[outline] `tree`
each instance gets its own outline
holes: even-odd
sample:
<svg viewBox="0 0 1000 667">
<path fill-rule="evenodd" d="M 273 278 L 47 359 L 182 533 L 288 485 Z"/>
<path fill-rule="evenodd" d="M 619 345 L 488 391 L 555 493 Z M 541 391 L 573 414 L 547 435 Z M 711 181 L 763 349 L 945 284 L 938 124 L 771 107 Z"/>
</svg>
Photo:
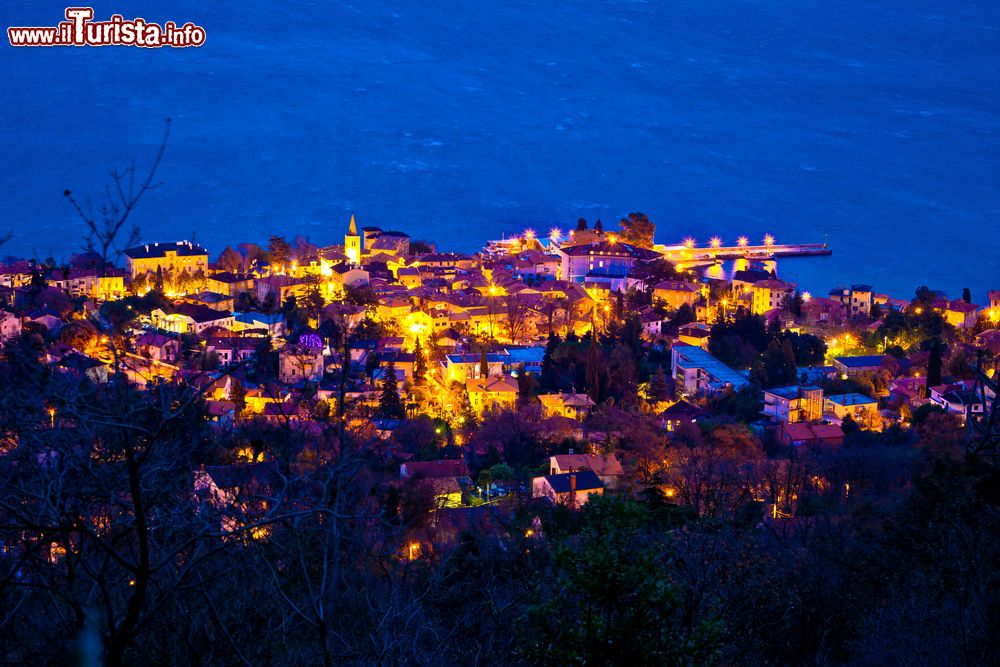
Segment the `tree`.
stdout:
<svg viewBox="0 0 1000 667">
<path fill-rule="evenodd" d="M 224 271 L 232 272 L 236 272 L 240 271 L 243 264 L 243 257 L 240 253 L 229 246 L 226 246 L 221 253 L 217 261 L 217 265 Z"/>
<path fill-rule="evenodd" d="M 517 294 L 511 294 L 506 297 L 504 313 L 504 327 L 511 343 L 516 344 L 522 339 L 526 332 L 528 324 L 529 305 L 527 299 Z"/>
<path fill-rule="evenodd" d="M 289 261 L 291 252 L 291 247 L 287 240 L 280 236 L 273 235 L 269 238 L 268 251 L 270 261 L 272 265 L 283 266 Z"/>
<path fill-rule="evenodd" d="M 485 344 L 481 349 L 480 363 L 479 367 L 480 377 L 484 379 L 489 377 L 489 364 Z"/>
<path fill-rule="evenodd" d="M 597 403 L 601 402 L 605 385 L 605 374 L 603 356 L 595 338 L 592 340 L 587 352 L 586 363 L 586 380 L 587 392 L 593 400 Z"/>
<path fill-rule="evenodd" d="M 682 594 L 670 581 L 662 555 L 670 550 L 658 533 L 650 528 L 650 517 L 645 507 L 636 501 L 614 497 L 592 497 L 583 508 L 579 530 L 558 538 L 554 547 L 552 571 L 540 578 L 539 589 L 532 598 L 539 601 L 530 611 L 518 633 L 526 637 L 524 651 L 528 664 L 615 665 L 666 665 L 711 664 L 718 636 L 714 619 L 702 617 L 683 619 Z"/>
<path fill-rule="evenodd" d="M 421 385 L 425 382 L 427 371 L 427 363 L 424 351 L 421 344 L 419 336 L 415 341 L 413 351 L 414 358 L 413 365 L 413 371 L 415 384 Z"/>
<path fill-rule="evenodd" d="M 119 246 L 119 234 L 144 195 L 158 186 L 153 181 L 163 156 L 169 136 L 171 120 L 167 117 L 161 142 L 145 178 L 136 184 L 136 167 L 134 161 L 126 169 L 110 171 L 111 183 L 105 187 L 105 201 L 96 212 L 89 198 L 82 204 L 77 201 L 70 190 L 65 190 L 64 195 L 87 228 L 86 251 L 96 253 L 100 258 L 100 269 L 102 277 L 111 263 L 111 254 L 120 255 L 125 249 L 138 243 L 140 238 L 139 228 L 133 224 L 125 243 Z"/>
<path fill-rule="evenodd" d="M 648 393 L 650 399 L 657 402 L 665 400 L 669 397 L 669 388 L 666 376 L 661 365 L 659 365 L 650 380 Z"/>
<path fill-rule="evenodd" d="M 594 231 L 600 234 L 604 232 L 603 226 L 603 222 L 599 219 L 597 219 L 594 224 L 594 228 L 593 226 Z"/>
<path fill-rule="evenodd" d="M 163 294 L 165 286 L 164 279 L 164 274 L 161 266 L 157 266 L 153 283 L 153 291 L 159 294 Z"/>
<path fill-rule="evenodd" d="M 962 291 L 962 298 L 967 304 L 972 302 L 971 292 L 969 288 L 965 287 Z"/>
<path fill-rule="evenodd" d="M 621 240 L 636 246 L 644 248 L 652 248 L 655 230 L 655 226 L 644 213 L 638 212 L 630 212 L 627 217 L 622 219 L 619 224 L 622 230 L 621 235 Z"/>
<path fill-rule="evenodd" d="M 936 338 L 931 341 L 930 352 L 927 369 L 927 381 L 926 385 L 929 389 L 932 387 L 942 385 L 942 365 L 943 343 Z"/>
<path fill-rule="evenodd" d="M 576 226 L 576 231 L 581 232 L 588 230 L 588 226 L 587 222 L 585 218 L 582 217 L 578 219 Z"/>
<path fill-rule="evenodd" d="M 389 418 L 401 419 L 405 416 L 405 412 L 403 404 L 399 394 L 398 383 L 394 361 L 390 359 L 387 364 L 383 367 L 383 377 L 379 402 L 379 412 L 382 417 Z"/>
</svg>

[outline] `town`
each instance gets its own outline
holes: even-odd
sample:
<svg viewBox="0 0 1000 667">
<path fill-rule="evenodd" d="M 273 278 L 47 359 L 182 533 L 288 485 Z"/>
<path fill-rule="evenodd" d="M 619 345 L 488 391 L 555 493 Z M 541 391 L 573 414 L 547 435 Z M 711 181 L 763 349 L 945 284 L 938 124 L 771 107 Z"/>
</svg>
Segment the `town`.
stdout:
<svg viewBox="0 0 1000 667">
<path fill-rule="evenodd" d="M 908 637 L 921 604 L 934 602 L 956 569 L 987 566 L 943 533 L 965 534 L 984 471 L 966 460 L 966 420 L 992 411 L 1000 336 L 1000 292 L 947 294 L 922 285 L 903 296 L 832 275 L 828 291 L 815 295 L 782 278 L 780 265 L 835 251 L 822 243 L 779 245 L 774 238 L 654 243 L 666 233 L 640 212 L 613 225 L 580 219 L 572 229 L 528 230 L 467 254 L 347 215 L 322 239 L 273 237 L 209 250 L 193 240 L 159 239 L 123 249 L 118 259 L 90 250 L 64 262 L 8 259 L 0 268 L 0 337 L 3 341 L 0 524 L 1 613 L 0 656 L 31 664 L 57 639 L 69 656 L 71 633 L 91 629 L 113 664 L 138 646 L 167 663 L 192 650 L 206 663 L 271 663 L 281 651 L 290 664 L 466 664 L 475 650 L 484 662 L 647 664 L 800 663 L 827 651 L 833 664 L 868 664 Z M 962 582 L 963 646 L 939 622 L 923 628 L 938 649 L 986 658 L 990 643 L 975 645 L 976 627 L 990 616 L 983 591 Z M 901 582 L 890 571 L 909 558 L 920 578 Z M 920 531 L 940 549 L 914 552 L 909 531 Z M 186 628 L 183 639 L 160 628 L 166 617 Z M 42 601 L 26 589 L 61 591 Z M 919 482 L 934 469 L 945 481 Z"/>
</svg>

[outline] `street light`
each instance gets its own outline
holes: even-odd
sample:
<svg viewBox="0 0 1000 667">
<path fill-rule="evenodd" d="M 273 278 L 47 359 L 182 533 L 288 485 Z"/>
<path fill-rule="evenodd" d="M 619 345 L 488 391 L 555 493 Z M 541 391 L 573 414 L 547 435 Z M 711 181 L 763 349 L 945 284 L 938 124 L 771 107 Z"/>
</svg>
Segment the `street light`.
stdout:
<svg viewBox="0 0 1000 667">
<path fill-rule="evenodd" d="M 711 247 L 716 248 L 722 247 L 721 246 L 721 238 L 717 236 L 713 236 L 710 241 Z"/>
<path fill-rule="evenodd" d="M 765 234 L 763 241 L 765 246 L 769 247 L 773 246 L 775 241 L 774 237 L 770 234 Z"/>
<path fill-rule="evenodd" d="M 50 426 L 53 430 L 54 428 L 54 421 L 56 413 L 56 409 L 54 407 L 50 407 L 49 406 L 48 411 L 50 418 Z"/>
<path fill-rule="evenodd" d="M 694 247 L 695 243 L 695 239 L 692 237 L 687 237 L 684 239 L 684 243 L 685 247 L 690 249 Z"/>
<path fill-rule="evenodd" d="M 741 236 L 737 238 L 737 243 L 739 247 L 744 247 L 748 246 L 749 242 L 749 240 L 747 236 Z"/>
</svg>

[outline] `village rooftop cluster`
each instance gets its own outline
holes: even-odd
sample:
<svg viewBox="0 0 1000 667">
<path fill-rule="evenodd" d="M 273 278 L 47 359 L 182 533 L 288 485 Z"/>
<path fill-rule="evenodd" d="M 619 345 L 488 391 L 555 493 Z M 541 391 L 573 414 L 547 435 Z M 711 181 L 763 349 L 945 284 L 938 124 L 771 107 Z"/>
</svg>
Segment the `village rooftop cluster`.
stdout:
<svg viewBox="0 0 1000 667">
<path fill-rule="evenodd" d="M 75 256 L 67 267 L 18 260 L 0 267 L 0 287 L 6 308 L 0 315 L 0 335 L 6 342 L 30 332 L 44 340 L 44 360 L 55 371 L 102 383 L 125 381 L 141 388 L 164 381 L 191 383 L 202 391 L 209 419 L 221 430 L 254 420 L 291 425 L 306 432 L 335 413 L 375 431 L 385 447 L 379 454 L 405 477 L 433 479 L 445 508 L 475 506 L 517 491 L 575 507 L 638 471 L 638 465 L 601 444 L 611 436 L 590 418 L 602 403 L 632 406 L 653 419 L 667 436 L 685 425 L 711 418 L 720 398 L 762 386 L 759 409 L 747 421 L 760 437 L 787 445 L 841 445 L 846 429 L 880 430 L 907 421 L 915 408 L 931 403 L 963 419 L 972 400 L 970 363 L 977 348 L 1000 348 L 1000 291 L 989 292 L 987 307 L 923 288 L 914 299 L 891 298 L 867 285 L 848 284 L 816 297 L 777 277 L 777 258 L 816 246 L 778 246 L 769 234 L 755 247 L 744 236 L 728 249 L 715 237 L 700 250 L 691 238 L 675 246 L 653 245 L 653 225 L 643 214 L 631 214 L 614 234 L 580 220 L 568 235 L 554 228 L 545 239 L 532 232 L 489 244 L 478 254 L 443 252 L 402 232 L 359 226 L 352 214 L 341 243 L 325 246 L 273 236 L 266 248 L 251 244 L 227 247 L 213 260 L 207 248 L 188 240 L 147 243 L 124 250 L 124 270 L 100 265 L 93 253 Z M 469 464 L 488 454 L 465 447 L 484 417 L 532 405 L 580 447 L 579 451 L 530 462 L 531 469 L 547 466 L 547 473 L 523 479 L 497 455 L 503 478 L 474 483 Z M 559 346 L 567 342 L 595 346 L 601 337 L 617 338 L 636 346 L 629 378 L 619 384 L 610 369 L 556 369 Z M 419 415 L 435 420 L 438 451 L 414 451 L 393 436 L 400 424 Z M 922 326 L 955 340 L 945 361 L 940 348 L 914 350 Z M 769 516 L 794 515 L 794 501 L 772 498 Z M 262 463 L 270 454 L 244 451 L 228 467 Z M 115 306 L 129 303 L 126 326 L 114 328 Z M 197 475 L 196 484 L 218 488 L 210 466 Z M 57 405 L 49 409 L 51 428 L 65 423 Z M 736 259 L 730 275 L 719 269 L 723 259 Z"/>
</svg>

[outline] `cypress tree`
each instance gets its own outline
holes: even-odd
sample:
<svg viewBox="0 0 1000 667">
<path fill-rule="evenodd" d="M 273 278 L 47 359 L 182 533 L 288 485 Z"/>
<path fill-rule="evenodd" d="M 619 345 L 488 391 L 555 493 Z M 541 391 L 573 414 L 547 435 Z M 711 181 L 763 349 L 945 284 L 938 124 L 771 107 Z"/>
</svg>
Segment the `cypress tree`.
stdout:
<svg viewBox="0 0 1000 667">
<path fill-rule="evenodd" d="M 421 386 L 424 382 L 427 371 L 427 365 L 426 360 L 420 339 L 417 338 L 413 349 L 414 359 L 413 366 L 415 383 Z"/>
<path fill-rule="evenodd" d="M 602 388 L 602 364 L 600 350 L 594 338 L 591 343 L 588 349 L 586 364 L 586 376 L 587 392 L 596 403 L 600 401 Z"/>
<path fill-rule="evenodd" d="M 942 344 L 938 339 L 934 339 L 931 344 L 930 355 L 928 362 L 927 379 L 927 389 L 942 384 Z"/>
<path fill-rule="evenodd" d="M 480 377 L 484 379 L 489 376 L 489 365 L 485 346 L 483 346 L 481 350 L 480 365 Z"/>
<path fill-rule="evenodd" d="M 382 382 L 379 403 L 379 412 L 382 417 L 389 418 L 402 419 L 405 415 L 404 407 L 398 391 L 398 382 L 395 371 L 395 365 L 393 360 L 390 360 L 384 369 L 384 376 Z"/>
</svg>

